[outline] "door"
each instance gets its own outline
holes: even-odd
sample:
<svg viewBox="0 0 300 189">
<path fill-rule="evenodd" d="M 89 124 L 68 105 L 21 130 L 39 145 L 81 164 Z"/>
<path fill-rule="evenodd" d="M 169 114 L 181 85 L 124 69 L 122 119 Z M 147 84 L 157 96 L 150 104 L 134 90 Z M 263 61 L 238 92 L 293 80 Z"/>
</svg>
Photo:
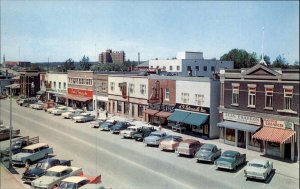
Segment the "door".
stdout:
<svg viewBox="0 0 300 189">
<path fill-rule="evenodd" d="M 238 147 L 245 148 L 246 147 L 245 140 L 246 140 L 245 135 L 245 131 L 238 130 Z"/>
<path fill-rule="evenodd" d="M 285 143 L 284 152 L 284 158 L 287 159 L 291 159 L 291 143 L 287 143 L 286 145 Z"/>
</svg>

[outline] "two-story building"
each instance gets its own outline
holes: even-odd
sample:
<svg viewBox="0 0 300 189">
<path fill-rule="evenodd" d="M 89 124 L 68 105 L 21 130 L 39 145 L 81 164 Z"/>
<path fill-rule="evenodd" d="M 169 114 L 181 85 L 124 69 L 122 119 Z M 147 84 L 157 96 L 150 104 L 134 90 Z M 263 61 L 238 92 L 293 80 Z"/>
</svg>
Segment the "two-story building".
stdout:
<svg viewBox="0 0 300 189">
<path fill-rule="evenodd" d="M 98 116 L 101 112 L 106 113 L 108 110 L 108 75 L 107 73 L 95 72 L 94 75 L 94 79 L 93 86 L 94 84 L 93 102 L 93 108 L 97 113 Z"/>
<path fill-rule="evenodd" d="M 293 70 L 271 69 L 262 64 L 257 64 L 251 68 L 239 70 L 221 70 L 221 89 L 219 113 L 221 117 L 221 121 L 218 125 L 220 128 L 220 141 L 232 145 L 244 148 L 263 152 L 264 154 L 295 160 L 299 157 L 299 138 L 296 137 L 299 136 L 299 70 Z"/>
<path fill-rule="evenodd" d="M 20 71 L 20 94 L 21 96 L 32 97 L 36 96 L 36 91 L 37 93 L 40 89 L 40 75 L 39 71 L 35 70 L 24 70 Z"/>
</svg>

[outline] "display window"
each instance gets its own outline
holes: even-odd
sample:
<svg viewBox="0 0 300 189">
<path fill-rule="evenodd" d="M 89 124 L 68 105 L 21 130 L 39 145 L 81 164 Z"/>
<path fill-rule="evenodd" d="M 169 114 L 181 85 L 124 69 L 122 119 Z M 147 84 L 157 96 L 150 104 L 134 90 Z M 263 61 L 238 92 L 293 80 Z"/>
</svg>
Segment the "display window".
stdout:
<svg viewBox="0 0 300 189">
<path fill-rule="evenodd" d="M 234 129 L 226 128 L 225 133 L 225 139 L 229 141 L 235 142 L 235 130 Z"/>
</svg>

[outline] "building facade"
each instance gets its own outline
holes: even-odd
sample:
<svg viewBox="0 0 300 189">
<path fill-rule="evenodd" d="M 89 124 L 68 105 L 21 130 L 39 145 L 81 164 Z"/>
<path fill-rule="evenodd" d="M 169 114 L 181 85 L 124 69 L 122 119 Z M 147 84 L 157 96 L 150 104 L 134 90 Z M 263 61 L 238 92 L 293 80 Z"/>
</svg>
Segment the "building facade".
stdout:
<svg viewBox="0 0 300 189">
<path fill-rule="evenodd" d="M 123 51 L 112 51 L 111 49 L 107 49 L 109 50 L 106 50 L 106 52 L 102 52 L 99 56 L 99 62 L 102 63 L 106 64 L 107 63 L 124 63 L 125 61 L 125 52 Z"/>
<path fill-rule="evenodd" d="M 37 93 L 40 89 L 40 74 L 38 71 L 32 70 L 24 70 L 20 72 L 20 94 L 21 96 L 32 97 L 36 96 L 36 91 Z"/>
<path fill-rule="evenodd" d="M 108 89 L 109 111 L 110 113 L 124 117 L 130 118 L 138 120 L 144 120 L 145 116 L 144 112 L 148 105 L 148 78 L 145 76 L 130 75 L 129 74 L 125 75 L 108 75 Z"/>
<path fill-rule="evenodd" d="M 299 138 L 296 137 L 299 136 L 299 70 L 291 70 L 271 69 L 262 64 L 258 64 L 251 68 L 242 70 L 221 70 L 221 91 L 219 112 L 221 116 L 221 121 L 218 125 L 220 128 L 220 140 L 225 143 L 252 150 L 256 150 L 268 155 L 295 160 L 299 158 Z"/>
<path fill-rule="evenodd" d="M 106 113 L 108 110 L 108 74 L 94 73 L 94 80 L 93 85 L 94 85 L 93 104 L 93 108 L 97 113 L 98 116 L 101 112 Z"/>
</svg>

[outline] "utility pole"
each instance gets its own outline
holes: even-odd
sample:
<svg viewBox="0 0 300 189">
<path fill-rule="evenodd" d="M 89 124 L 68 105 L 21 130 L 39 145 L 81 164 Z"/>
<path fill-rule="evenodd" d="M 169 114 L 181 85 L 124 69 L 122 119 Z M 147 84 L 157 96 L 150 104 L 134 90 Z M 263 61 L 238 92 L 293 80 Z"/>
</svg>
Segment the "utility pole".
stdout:
<svg viewBox="0 0 300 189">
<path fill-rule="evenodd" d="M 9 153 L 9 168 L 12 168 L 12 139 L 13 135 L 12 124 L 12 88 L 10 88 L 10 143 L 9 150 L 10 148 Z"/>
</svg>

